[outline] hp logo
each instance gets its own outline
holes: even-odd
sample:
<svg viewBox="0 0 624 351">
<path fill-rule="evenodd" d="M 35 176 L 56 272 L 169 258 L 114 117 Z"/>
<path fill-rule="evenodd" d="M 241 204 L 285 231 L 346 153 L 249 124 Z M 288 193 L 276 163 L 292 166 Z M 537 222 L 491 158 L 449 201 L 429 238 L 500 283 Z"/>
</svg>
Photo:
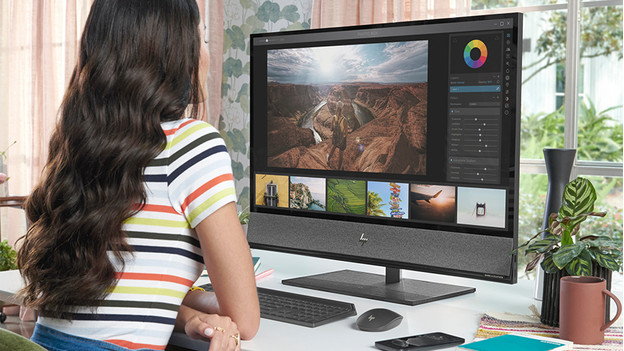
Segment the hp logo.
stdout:
<svg viewBox="0 0 624 351">
<path fill-rule="evenodd" d="M 360 239 L 359 237 L 359 242 L 360 242 L 362 246 L 366 243 L 367 243 L 369 239 L 364 237 L 364 233 L 362 233 Z"/>
</svg>

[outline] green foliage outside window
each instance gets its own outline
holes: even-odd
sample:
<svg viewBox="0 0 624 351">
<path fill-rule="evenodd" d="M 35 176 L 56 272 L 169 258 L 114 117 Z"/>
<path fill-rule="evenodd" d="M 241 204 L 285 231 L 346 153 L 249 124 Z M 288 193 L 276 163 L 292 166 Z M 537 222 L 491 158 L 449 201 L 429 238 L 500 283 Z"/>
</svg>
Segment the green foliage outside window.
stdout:
<svg viewBox="0 0 624 351">
<path fill-rule="evenodd" d="M 581 59 L 603 56 L 614 54 L 621 60 L 623 56 L 622 41 L 622 25 L 623 13 L 621 7 L 593 7 L 583 11 L 580 24 L 582 31 L 580 36 L 579 55 Z M 548 67 L 555 65 L 564 65 L 566 57 L 567 21 L 567 12 L 552 11 L 549 17 L 550 29 L 542 33 L 536 42 L 536 51 L 540 59 L 523 68 L 539 67 L 523 80 L 526 82 Z"/>
<path fill-rule="evenodd" d="M 578 112 L 579 116 L 578 136 L 583 142 L 578 145 L 577 154 L 578 159 L 622 162 L 624 139 L 622 133 L 623 127 L 622 122 L 617 121 L 610 113 L 621 106 L 615 106 L 598 112 L 590 98 L 585 98 L 580 101 Z M 564 129 L 565 110 L 563 106 L 553 112 L 524 115 L 521 125 L 521 157 L 527 159 L 542 159 L 544 147 L 559 148 L 564 147 Z M 583 227 L 584 234 L 604 235 L 622 239 L 623 226 L 622 211 L 622 178 L 589 177 L 596 189 L 599 207 L 607 212 L 606 217 L 599 220 L 589 219 Z M 525 242 L 541 228 L 548 180 L 545 174 L 521 174 L 519 206 L 521 215 L 519 217 L 519 242 Z M 524 267 L 528 261 L 524 255 L 519 256 L 519 267 Z"/>
<path fill-rule="evenodd" d="M 623 106 L 614 106 L 602 111 L 597 111 L 595 106 L 589 98 L 585 98 L 580 101 L 578 112 L 579 123 L 578 130 L 578 138 L 584 142 L 578 144 L 577 157 L 584 160 L 596 160 L 612 162 L 622 162 L 623 148 L 624 141 L 622 133 L 623 124 L 609 114 L 614 110 Z M 546 147 L 553 148 L 560 148 L 564 146 L 563 134 L 564 136 L 565 105 L 550 113 L 536 113 L 523 116 L 521 127 L 521 158 L 530 159 L 543 159 L 542 149 Z"/>
<path fill-rule="evenodd" d="M 521 148 L 520 157 L 524 159 L 543 159 L 543 148 L 562 148 L 564 145 L 564 124 L 565 116 L 563 106 L 552 113 L 543 113 L 543 112 L 524 115 L 521 122 Z"/>
<path fill-rule="evenodd" d="M 579 107 L 579 118 L 578 139 L 582 141 L 578 145 L 577 158 L 585 160 L 593 160 L 617 162 L 622 162 L 623 146 L 624 139 L 622 133 L 623 125 L 609 114 L 613 110 L 621 108 L 623 106 L 615 106 L 601 111 L 597 111 L 595 106 L 589 98 L 581 100 Z"/>
</svg>

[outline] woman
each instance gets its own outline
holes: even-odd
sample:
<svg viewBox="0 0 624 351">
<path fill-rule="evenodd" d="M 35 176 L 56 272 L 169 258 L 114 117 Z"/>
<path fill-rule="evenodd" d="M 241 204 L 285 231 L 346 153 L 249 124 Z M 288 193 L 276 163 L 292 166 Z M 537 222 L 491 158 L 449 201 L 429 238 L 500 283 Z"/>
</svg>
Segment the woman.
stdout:
<svg viewBox="0 0 624 351">
<path fill-rule="evenodd" d="M 79 59 L 62 103 L 59 121 L 50 141 L 50 153 L 42 180 L 29 197 L 26 207 L 31 226 L 18 253 L 18 262 L 26 283 L 21 293 L 25 305 L 37 309 L 40 315 L 32 339 L 51 350 L 93 350 L 164 349 L 174 328 L 196 338 L 211 339 L 211 350 L 239 350 L 241 339 L 253 338 L 259 326 L 259 311 L 251 255 L 236 213 L 234 188 L 229 157 L 222 139 L 214 127 L 194 119 L 183 118 L 188 106 L 192 104 L 191 117 L 197 116 L 197 104 L 204 100 L 203 86 L 207 77 L 208 53 L 200 32 L 203 27 L 195 0 L 95 0 L 81 38 Z M 205 265 L 214 287 L 215 294 L 189 290 Z"/>
</svg>

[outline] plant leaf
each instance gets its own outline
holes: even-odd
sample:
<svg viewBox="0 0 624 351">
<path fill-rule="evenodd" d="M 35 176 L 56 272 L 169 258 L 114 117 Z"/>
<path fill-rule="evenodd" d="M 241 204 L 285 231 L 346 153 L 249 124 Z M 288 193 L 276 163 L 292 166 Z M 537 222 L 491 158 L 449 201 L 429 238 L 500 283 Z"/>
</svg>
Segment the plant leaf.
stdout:
<svg viewBox="0 0 624 351">
<path fill-rule="evenodd" d="M 558 215 L 554 213 L 549 216 L 549 230 L 553 235 L 560 236 L 563 230 L 563 227 L 560 221 L 558 221 Z"/>
<path fill-rule="evenodd" d="M 258 9 L 256 15 L 258 19 L 266 23 L 270 21 L 274 23 L 278 21 L 280 17 L 280 4 L 270 1 L 265 1 Z"/>
<path fill-rule="evenodd" d="M 230 131 L 226 131 L 228 136 L 232 142 L 231 149 L 229 149 L 230 151 L 235 152 L 246 153 L 246 140 L 245 136 L 240 129 L 235 128 Z M 242 178 L 237 178 L 240 179 Z"/>
<path fill-rule="evenodd" d="M 581 253 L 578 256 L 573 258 L 566 267 L 566 271 L 571 275 L 582 276 L 590 276 L 592 273 L 592 258 L 588 250 L 583 249 Z"/>
<path fill-rule="evenodd" d="M 533 270 L 544 256 L 544 254 L 538 254 L 526 265 L 525 270 L 525 272 L 529 272 Z"/>
<path fill-rule="evenodd" d="M 522 245 L 518 246 L 518 249 L 530 245 L 532 242 L 534 240 L 544 233 L 550 233 L 546 230 L 544 230 L 539 232 L 529 239 L 524 243 Z M 549 235 L 554 238 L 555 237 L 551 234 L 546 234 L 544 235 Z"/>
<path fill-rule="evenodd" d="M 240 3 L 243 8 L 243 9 L 247 9 L 252 8 L 254 4 L 252 0 L 240 0 Z"/>
<path fill-rule="evenodd" d="M 550 251 L 554 245 L 555 245 L 559 242 L 558 241 L 555 236 L 550 235 L 552 236 L 548 236 L 541 240 L 536 241 L 530 244 L 525 251 L 526 251 L 526 253 L 534 252 L 539 253 L 544 253 Z"/>
<path fill-rule="evenodd" d="M 238 26 L 235 25 L 230 28 L 227 28 L 225 31 L 224 36 L 228 36 L 231 41 L 231 47 L 235 49 L 245 50 L 245 36 L 243 30 Z"/>
<path fill-rule="evenodd" d="M 232 161 L 232 170 L 234 178 L 234 179 L 239 180 L 243 179 L 244 175 L 244 171 L 242 163 L 241 163 L 237 161 Z"/>
<path fill-rule="evenodd" d="M 586 244 L 582 243 L 578 243 L 562 247 L 557 251 L 553 253 L 553 261 L 556 266 L 560 269 L 564 268 L 574 259 L 580 255 L 582 251 L 586 248 Z"/>
<path fill-rule="evenodd" d="M 547 273 L 557 273 L 560 269 L 554 264 L 552 255 L 548 255 L 544 257 L 544 259 L 541 264 L 542 269 Z"/>
<path fill-rule="evenodd" d="M 616 271 L 616 273 L 619 269 L 619 265 L 617 261 L 615 259 L 612 254 L 606 254 L 596 250 L 592 250 L 592 253 L 595 260 L 599 265 L 612 271 Z"/>
<path fill-rule="evenodd" d="M 588 217 L 578 215 L 587 214 L 593 211 L 595 202 L 597 197 L 596 192 L 591 182 L 587 178 L 578 177 L 566 185 L 562 199 L 562 204 L 559 211 L 559 216 L 563 218 L 570 217 L 570 221 L 566 226 L 569 228 L 574 228 Z"/>
<path fill-rule="evenodd" d="M 587 242 L 588 247 L 604 249 L 615 249 L 621 247 L 622 243 L 622 242 L 618 240 L 614 240 L 608 237 L 599 237 L 598 239 L 592 240 L 583 240 L 586 244 Z"/>
<path fill-rule="evenodd" d="M 287 5 L 282 9 L 280 13 L 280 17 L 285 19 L 290 22 L 296 22 L 300 17 L 297 6 L 293 5 Z"/>
<path fill-rule="evenodd" d="M 572 237 L 573 234 L 568 230 L 566 228 L 563 232 L 561 239 L 561 247 L 566 246 L 574 244 Z"/>
</svg>

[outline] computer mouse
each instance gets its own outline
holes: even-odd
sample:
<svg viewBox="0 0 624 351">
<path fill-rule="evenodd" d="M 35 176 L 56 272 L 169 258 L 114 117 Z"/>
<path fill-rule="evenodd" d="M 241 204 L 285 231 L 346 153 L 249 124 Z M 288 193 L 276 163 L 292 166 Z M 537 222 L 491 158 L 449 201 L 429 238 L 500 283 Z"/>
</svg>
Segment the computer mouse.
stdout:
<svg viewBox="0 0 624 351">
<path fill-rule="evenodd" d="M 376 308 L 365 312 L 358 317 L 356 323 L 357 327 L 361 330 L 379 332 L 391 329 L 399 325 L 403 318 L 400 314 L 390 310 L 382 308 Z"/>
</svg>

